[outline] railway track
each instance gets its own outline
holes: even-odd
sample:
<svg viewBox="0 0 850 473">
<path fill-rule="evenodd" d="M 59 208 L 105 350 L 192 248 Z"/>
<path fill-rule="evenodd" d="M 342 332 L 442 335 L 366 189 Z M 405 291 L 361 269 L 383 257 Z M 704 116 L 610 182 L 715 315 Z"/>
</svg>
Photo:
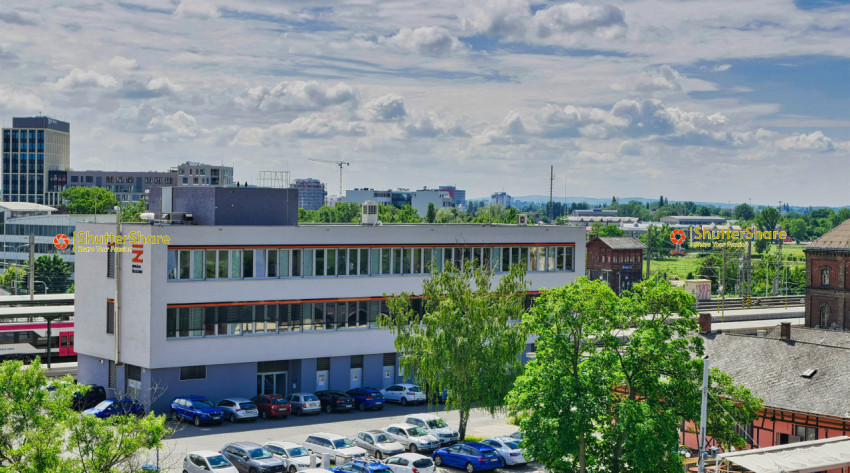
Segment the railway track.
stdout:
<svg viewBox="0 0 850 473">
<path fill-rule="evenodd" d="M 752 297 L 749 302 L 749 307 L 747 307 L 746 299 L 738 297 L 734 298 L 726 298 L 722 306 L 726 309 L 757 308 L 785 307 L 786 305 L 790 307 L 795 306 L 805 306 L 805 299 L 803 295 L 789 295 L 784 296 Z M 697 310 L 719 310 L 721 307 L 721 299 L 713 299 L 709 301 L 698 301 L 696 305 Z"/>
</svg>

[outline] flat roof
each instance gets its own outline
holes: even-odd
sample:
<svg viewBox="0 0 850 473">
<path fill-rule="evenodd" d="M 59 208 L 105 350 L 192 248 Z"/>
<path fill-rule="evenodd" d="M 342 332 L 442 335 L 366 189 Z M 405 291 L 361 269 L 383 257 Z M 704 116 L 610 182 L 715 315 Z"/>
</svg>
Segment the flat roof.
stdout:
<svg viewBox="0 0 850 473">
<path fill-rule="evenodd" d="M 777 446 L 719 454 L 717 458 L 718 462 L 714 470 L 718 472 L 721 461 L 733 463 L 755 473 L 804 473 L 837 469 L 850 466 L 850 437 L 842 436 L 818 440 L 799 442 Z"/>
<path fill-rule="evenodd" d="M 0 208 L 15 211 L 45 211 L 49 212 L 58 210 L 56 208 L 45 205 L 35 203 L 21 202 L 0 202 Z"/>
</svg>

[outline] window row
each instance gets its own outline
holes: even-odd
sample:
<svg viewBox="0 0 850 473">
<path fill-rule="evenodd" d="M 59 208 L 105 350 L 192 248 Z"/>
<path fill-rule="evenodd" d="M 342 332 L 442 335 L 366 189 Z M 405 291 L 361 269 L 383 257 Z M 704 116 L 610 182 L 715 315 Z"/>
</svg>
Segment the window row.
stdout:
<svg viewBox="0 0 850 473">
<path fill-rule="evenodd" d="M 507 272 L 513 264 L 524 262 L 528 271 L 574 271 L 573 246 L 533 246 L 522 247 L 397 248 L 259 249 L 169 250 L 167 264 L 168 280 L 181 280 L 312 277 L 359 276 L 429 274 L 435 269 L 442 270 L 450 264 L 459 268 L 465 268 L 472 264 L 492 269 L 497 272 Z"/>
</svg>

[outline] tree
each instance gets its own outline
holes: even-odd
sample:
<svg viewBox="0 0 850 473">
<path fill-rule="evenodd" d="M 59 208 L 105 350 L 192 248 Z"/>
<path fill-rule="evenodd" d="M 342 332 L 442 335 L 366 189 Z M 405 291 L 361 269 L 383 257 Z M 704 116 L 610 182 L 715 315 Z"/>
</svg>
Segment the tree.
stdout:
<svg viewBox="0 0 850 473">
<path fill-rule="evenodd" d="M 135 202 L 128 205 L 122 207 L 121 212 L 121 222 L 143 222 L 140 216 L 142 213 L 147 212 L 147 206 L 143 199 L 139 201 Z"/>
<path fill-rule="evenodd" d="M 432 394 L 448 389 L 447 408 L 458 408 L 460 416 L 459 434 L 462 440 L 465 436 L 471 407 L 487 409 L 491 414 L 503 407 L 505 397 L 522 368 L 519 357 L 525 346 L 526 334 L 522 324 L 512 322 L 522 319 L 528 286 L 523 268 L 519 265 L 513 266 L 508 274 L 503 275 L 494 289 L 492 285 L 492 270 L 477 268 L 458 269 L 449 263 L 445 270 L 436 273 L 424 281 L 421 300 L 422 316 L 412 309 L 410 294 L 404 293 L 390 297 L 387 303 L 392 316 L 380 316 L 379 325 L 390 329 L 395 336 L 395 347 L 400 354 L 399 365 L 406 375 L 418 383 L 428 385 Z"/>
<path fill-rule="evenodd" d="M 605 225 L 600 222 L 593 222 L 592 229 L 589 233 L 589 235 L 592 235 L 604 237 L 608 236 L 617 237 L 624 236 L 625 232 L 616 225 L 612 224 Z"/>
<path fill-rule="evenodd" d="M 745 221 L 750 221 L 755 217 L 755 213 L 752 207 L 746 203 L 742 203 L 734 208 L 733 215 L 736 220 Z"/>
<path fill-rule="evenodd" d="M 808 228 L 805 221 L 800 218 L 789 220 L 787 225 L 788 229 L 788 233 L 790 237 L 797 241 L 801 241 L 806 240 L 807 236 Z"/>
<path fill-rule="evenodd" d="M 771 207 L 763 209 L 756 220 L 758 226 L 761 231 L 774 231 L 780 219 L 779 211 Z M 755 240 L 755 248 L 758 253 L 763 253 L 768 250 L 770 243 L 774 240 L 770 239 L 763 238 Z"/>
<path fill-rule="evenodd" d="M 410 205 L 406 204 L 401 207 L 396 215 L 395 222 L 398 223 L 417 223 L 421 222 L 421 218 L 418 214 L 417 210 Z"/>
<path fill-rule="evenodd" d="M 61 191 L 60 197 L 68 202 L 66 207 L 71 214 L 103 214 L 112 210 L 118 203 L 114 194 L 107 189 L 99 187 L 86 187 L 74 186 Z"/>
<path fill-rule="evenodd" d="M 11 291 L 16 287 L 20 290 L 26 287 L 25 281 L 27 270 L 21 267 L 9 266 L 0 276 L 0 286 Z"/>
<path fill-rule="evenodd" d="M 70 279 L 72 272 L 70 263 L 64 261 L 58 254 L 54 253 L 53 255 L 42 255 L 35 260 L 34 266 L 35 280 L 43 282 L 45 284 L 47 292 L 54 293 L 63 293 L 67 291 L 70 285 Z"/>
<path fill-rule="evenodd" d="M 433 203 L 434 202 L 430 202 L 427 209 L 425 220 L 426 223 L 434 223 L 436 219 L 436 209 Z"/>
</svg>

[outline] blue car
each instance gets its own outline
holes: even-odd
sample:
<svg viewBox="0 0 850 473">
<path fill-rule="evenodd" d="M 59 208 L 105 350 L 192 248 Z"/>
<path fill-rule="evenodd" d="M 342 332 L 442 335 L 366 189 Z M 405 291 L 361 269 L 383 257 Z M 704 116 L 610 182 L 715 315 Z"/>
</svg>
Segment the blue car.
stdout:
<svg viewBox="0 0 850 473">
<path fill-rule="evenodd" d="M 336 467 L 330 468 L 329 470 L 334 473 L 393 473 L 391 469 L 386 465 L 377 461 L 373 461 L 369 462 L 361 460 L 355 460 Z"/>
<path fill-rule="evenodd" d="M 102 401 L 94 407 L 87 409 L 83 413 L 87 415 L 94 415 L 100 418 L 107 418 L 116 415 L 134 415 L 142 418 L 145 414 L 145 410 L 141 403 L 135 400 L 128 398 L 119 399 L 113 398 Z"/>
<path fill-rule="evenodd" d="M 376 389 L 369 387 L 363 387 L 350 390 L 346 393 L 354 399 L 355 407 L 362 411 L 368 409 L 375 409 L 379 410 L 383 409 L 385 403 L 383 394 Z"/>
<path fill-rule="evenodd" d="M 438 467 L 444 465 L 460 468 L 464 468 L 469 473 L 477 471 L 491 470 L 504 466 L 503 460 L 500 454 L 493 448 L 485 444 L 474 442 L 464 442 L 447 447 L 438 449 L 434 451 L 433 456 L 434 462 Z"/>
<path fill-rule="evenodd" d="M 178 422 L 181 420 L 190 420 L 197 426 L 210 423 L 221 424 L 223 412 L 210 401 L 202 396 L 188 395 L 190 396 L 180 396 L 173 399 L 171 403 L 171 408 L 170 417 L 172 421 Z"/>
</svg>

